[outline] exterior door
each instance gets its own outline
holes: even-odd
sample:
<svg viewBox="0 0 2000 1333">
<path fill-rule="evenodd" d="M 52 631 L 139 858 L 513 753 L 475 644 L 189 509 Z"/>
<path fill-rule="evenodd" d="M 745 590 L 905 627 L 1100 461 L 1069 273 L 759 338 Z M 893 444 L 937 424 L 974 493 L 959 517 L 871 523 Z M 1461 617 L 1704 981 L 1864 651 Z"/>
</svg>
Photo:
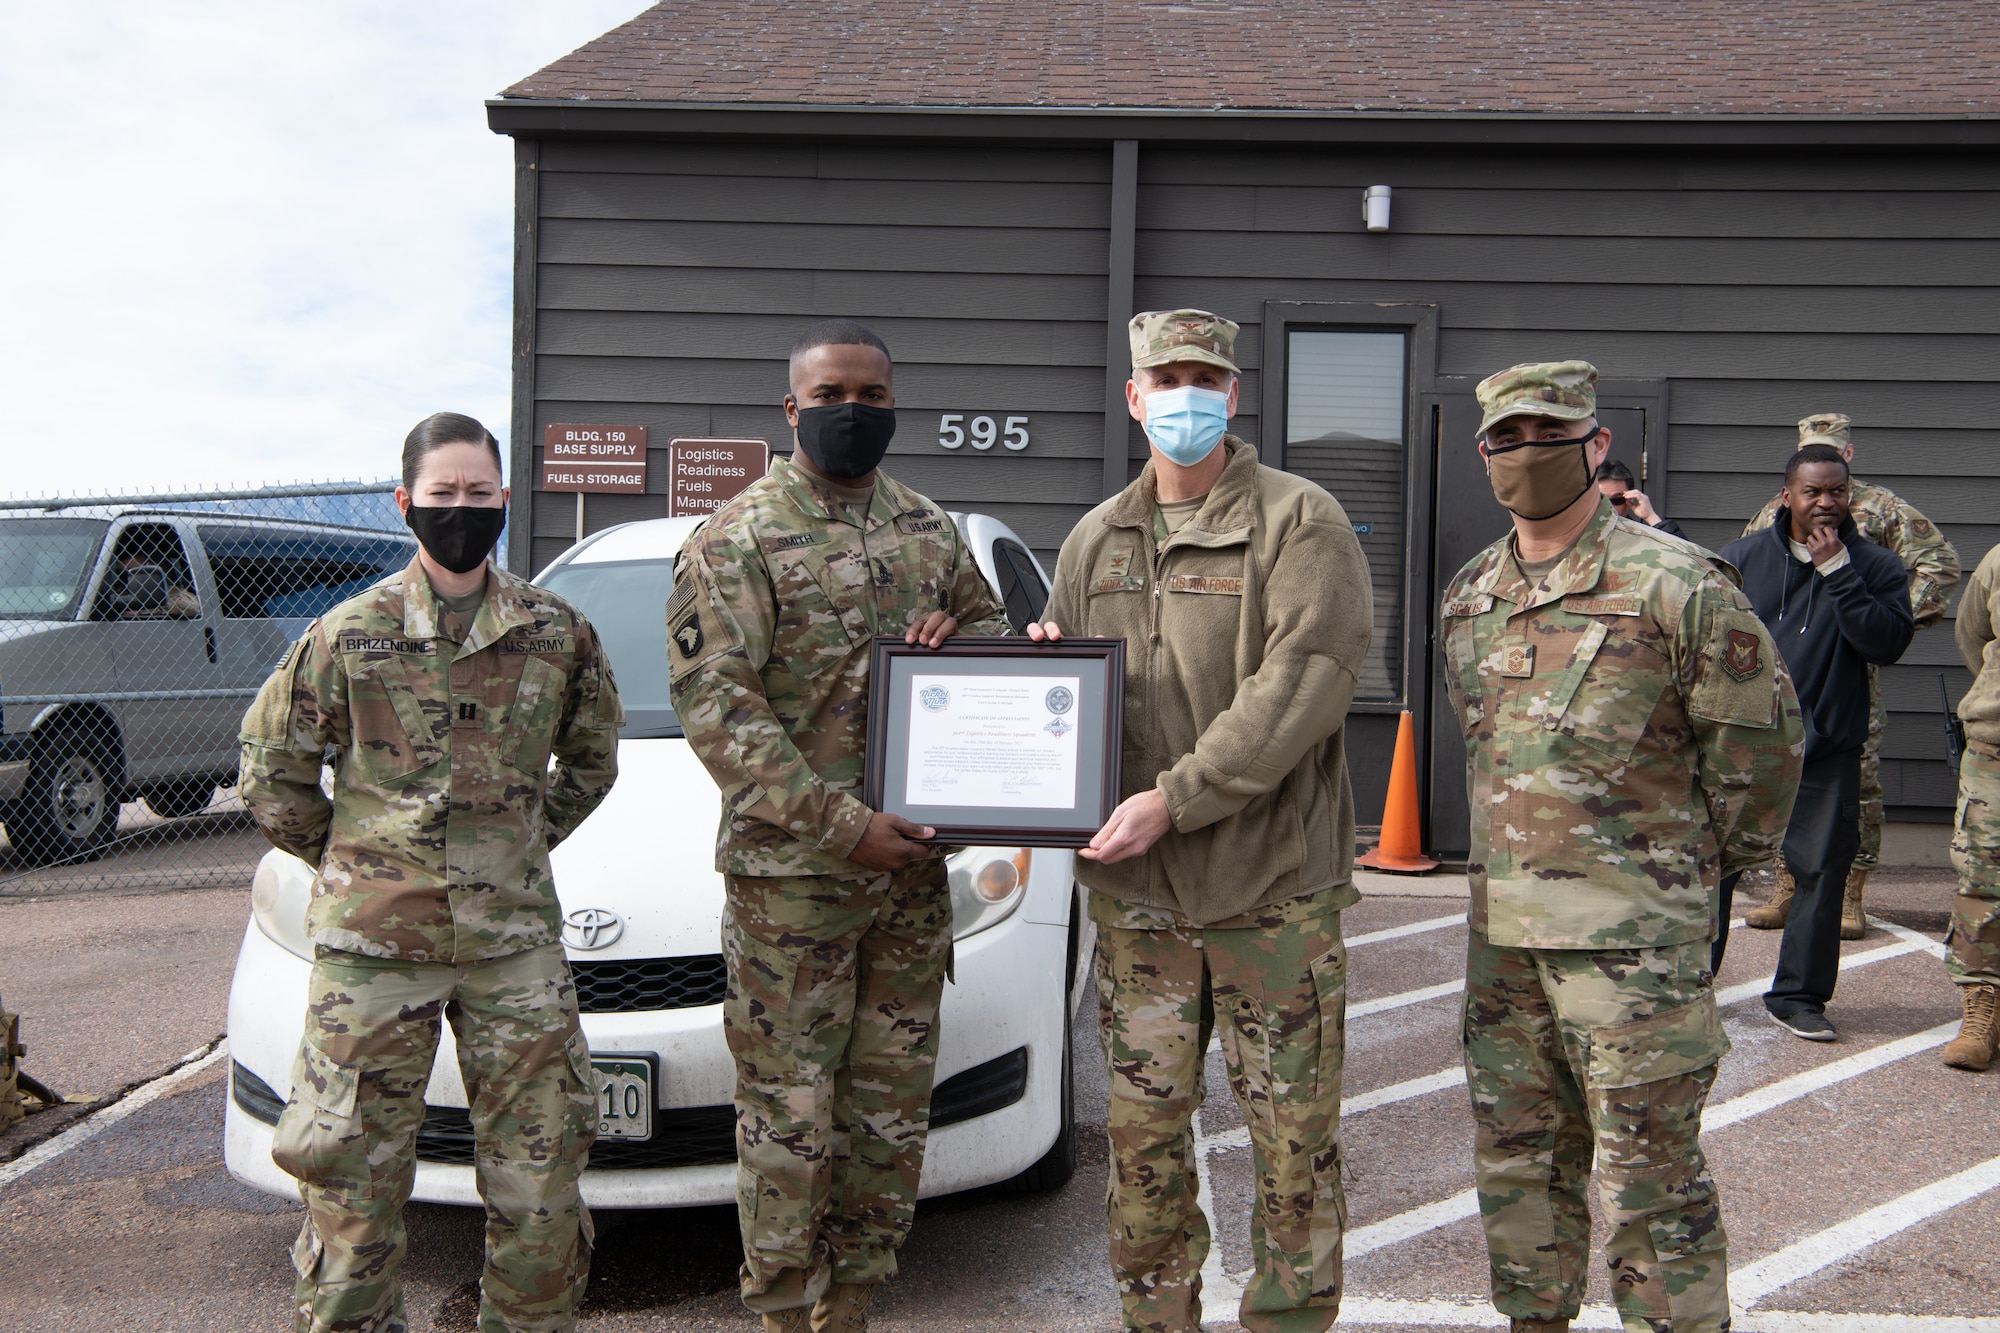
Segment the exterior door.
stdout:
<svg viewBox="0 0 2000 1333">
<path fill-rule="evenodd" d="M 1430 720 L 1427 850 L 1443 859 L 1462 859 L 1469 847 L 1469 814 L 1466 785 L 1466 749 L 1445 689 L 1438 617 L 1442 597 L 1458 571 L 1488 545 L 1511 532 L 1511 518 L 1495 500 L 1473 441 L 1481 414 L 1468 384 L 1464 390 L 1428 395 L 1435 477 L 1431 592 L 1422 611 L 1430 623 Z M 1660 513 L 1667 513 L 1665 451 L 1665 384 L 1658 382 L 1607 382 L 1600 384 L 1599 420 L 1613 435 L 1609 458 L 1626 463 Z"/>
</svg>

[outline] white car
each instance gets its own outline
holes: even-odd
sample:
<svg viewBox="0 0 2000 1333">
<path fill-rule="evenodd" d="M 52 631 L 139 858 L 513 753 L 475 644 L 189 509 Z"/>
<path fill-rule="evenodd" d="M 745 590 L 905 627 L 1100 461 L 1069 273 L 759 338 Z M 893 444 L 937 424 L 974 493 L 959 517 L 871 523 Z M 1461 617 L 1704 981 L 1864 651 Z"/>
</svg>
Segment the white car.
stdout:
<svg viewBox="0 0 2000 1333">
<path fill-rule="evenodd" d="M 604 804 L 551 857 L 566 925 L 563 934 L 600 1080 L 602 1123 L 581 1188 L 591 1206 L 640 1208 L 723 1204 L 734 1200 L 733 1065 L 722 1031 L 721 876 L 712 867 L 720 800 L 715 786 L 683 737 L 669 702 L 663 615 L 675 554 L 698 520 L 666 519 L 625 524 L 591 536 L 564 553 L 536 580 L 579 606 L 598 630 L 617 675 L 629 722 L 620 739 L 620 777 Z M 1069 1033 L 1094 935 L 1072 878 L 1071 852 L 976 846 L 949 858 L 957 979 L 945 989 L 923 1196 L 997 1184 L 1026 1193 L 1057 1189 L 1070 1178 L 1076 1157 Z M 296 1199 L 297 1184 L 271 1161 L 272 1129 L 289 1095 L 292 1064 L 302 1036 L 312 946 L 302 928 L 314 870 L 290 854 L 273 851 L 259 865 L 227 1014 L 232 1075 L 225 1134 L 226 1165 L 235 1178 L 268 1193 Z M 476 1205 L 472 1132 L 448 1025 L 426 1093 L 413 1198 L 442 1203 Z M 1018 627 L 1043 609 L 1049 583 L 1037 560 L 1011 531 L 986 515 L 953 515 Z"/>
</svg>

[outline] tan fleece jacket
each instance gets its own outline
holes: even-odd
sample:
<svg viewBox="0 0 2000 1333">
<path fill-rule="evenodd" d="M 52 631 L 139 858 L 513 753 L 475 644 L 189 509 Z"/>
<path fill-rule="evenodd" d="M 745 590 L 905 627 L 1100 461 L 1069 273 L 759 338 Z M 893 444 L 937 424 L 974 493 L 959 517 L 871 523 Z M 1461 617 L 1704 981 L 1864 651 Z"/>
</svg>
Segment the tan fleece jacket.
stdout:
<svg viewBox="0 0 2000 1333">
<path fill-rule="evenodd" d="M 1230 462 L 1196 516 L 1158 548 L 1151 527 L 1157 487 L 1152 463 L 1132 485 L 1085 516 L 1063 545 L 1047 615 L 1069 635 L 1123 637 L 1127 644 L 1121 799 L 1158 786 L 1175 825 L 1146 856 L 1107 866 L 1079 858 L 1074 873 L 1086 887 L 1121 901 L 1175 909 L 1199 924 L 1213 923 L 1278 900 L 1340 887 L 1352 903 L 1353 803 L 1344 756 L 1344 721 L 1373 629 L 1368 565 L 1343 509 L 1327 492 L 1306 479 L 1260 466 L 1252 446 L 1225 435 Z"/>
<path fill-rule="evenodd" d="M 1996 646 L 1996 621 L 2000 621 L 2000 547 L 1995 547 L 1982 559 L 1960 595 L 1954 634 L 1961 656 L 1976 679 L 1957 707 L 1968 736 L 1987 745 L 2000 745 L 2000 646 Z"/>
</svg>

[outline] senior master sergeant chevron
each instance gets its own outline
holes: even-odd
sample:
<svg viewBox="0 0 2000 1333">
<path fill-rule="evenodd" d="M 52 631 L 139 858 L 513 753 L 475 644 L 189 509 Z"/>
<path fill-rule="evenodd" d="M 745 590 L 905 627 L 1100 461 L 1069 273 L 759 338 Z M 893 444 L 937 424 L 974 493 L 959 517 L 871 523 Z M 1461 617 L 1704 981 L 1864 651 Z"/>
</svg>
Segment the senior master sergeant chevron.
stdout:
<svg viewBox="0 0 2000 1333">
<path fill-rule="evenodd" d="M 1479 384 L 1480 446 L 1497 499 L 1513 514 L 1513 530 L 1458 573 L 1442 601 L 1447 685 L 1468 745 L 1471 910 L 1463 1042 L 1476 1125 L 1475 1170 L 1496 1306 L 1518 1333 L 1565 1331 L 1582 1304 L 1591 1231 L 1585 1187 L 1595 1157 L 1615 1305 L 1632 1333 L 1714 1333 L 1728 1326 L 1725 1232 L 1698 1133 L 1725 1039 L 1707 961 L 1719 874 L 1776 859 L 1798 780 L 1803 729 L 1796 698 L 1769 636 L 1733 583 L 1697 548 L 1615 515 L 1591 482 L 1610 440 L 1595 418 L 1596 369 L 1580 361 L 1515 366 Z"/>
<path fill-rule="evenodd" d="M 895 428 L 891 357 L 880 338 L 854 321 L 832 320 L 808 330 L 793 348 L 786 408 L 798 449 L 707 521 L 682 549 L 667 614 L 672 698 L 691 745 L 723 792 L 717 868 L 725 873 L 726 1036 L 735 1060 L 742 1299 L 777 1333 L 859 1333 L 876 1285 L 896 1271 L 896 1252 L 911 1224 L 927 1136 L 938 1010 L 951 942 L 951 912 L 942 849 L 916 841 L 931 833 L 861 802 L 871 636 L 884 631 L 935 647 L 955 631 L 1004 636 L 1011 628 L 955 526 L 940 507 L 877 471 Z"/>
<path fill-rule="evenodd" d="M 597 1129 L 590 1057 L 563 948 L 547 849 L 575 830 L 611 789 L 623 710 L 592 626 L 568 603 L 486 562 L 506 514 L 497 443 L 477 420 L 444 412 L 423 420 L 405 440 L 399 502 L 422 547 L 407 569 L 328 610 L 288 652 L 243 719 L 241 797 L 269 841 L 317 869 L 305 925 L 315 943 L 304 1037 L 271 1156 L 299 1182 L 308 1214 L 294 1252 L 299 1333 L 395 1333 L 405 1327 L 398 1269 L 406 1247 L 401 1212 L 414 1180 L 416 1140 L 443 1020 L 452 1023 L 475 1136 L 477 1189 L 486 1206 L 486 1254 L 477 1324 L 482 1333 L 553 1333 L 573 1327 L 590 1260 L 590 1223 L 577 1184 Z M 320 788 L 322 755 L 333 751 L 331 799 Z"/>
</svg>

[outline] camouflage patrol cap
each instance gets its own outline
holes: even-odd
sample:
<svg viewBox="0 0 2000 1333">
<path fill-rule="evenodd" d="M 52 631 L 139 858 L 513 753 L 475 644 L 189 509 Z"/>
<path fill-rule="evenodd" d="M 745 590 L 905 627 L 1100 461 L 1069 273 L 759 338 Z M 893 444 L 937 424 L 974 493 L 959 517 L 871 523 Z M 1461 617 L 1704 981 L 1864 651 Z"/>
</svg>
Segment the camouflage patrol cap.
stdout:
<svg viewBox="0 0 2000 1333">
<path fill-rule="evenodd" d="M 1840 450 L 1851 446 L 1850 432 L 1851 420 L 1846 414 L 1829 412 L 1814 414 L 1801 419 L 1797 424 L 1799 438 L 1797 447 L 1802 448 L 1811 444 L 1825 444 Z"/>
<path fill-rule="evenodd" d="M 1231 357 L 1239 325 L 1209 312 L 1193 309 L 1179 309 L 1170 311 L 1143 312 L 1133 317 L 1128 327 L 1133 368 L 1147 368 L 1179 361 L 1201 361 L 1240 374 Z"/>
<path fill-rule="evenodd" d="M 1595 397 L 1598 372 L 1594 366 L 1578 359 L 1546 363 L 1523 363 L 1492 375 L 1475 386 L 1475 395 L 1483 414 L 1476 438 L 1483 438 L 1495 423 L 1512 416 L 1536 416 L 1579 421 L 1596 415 Z"/>
</svg>

